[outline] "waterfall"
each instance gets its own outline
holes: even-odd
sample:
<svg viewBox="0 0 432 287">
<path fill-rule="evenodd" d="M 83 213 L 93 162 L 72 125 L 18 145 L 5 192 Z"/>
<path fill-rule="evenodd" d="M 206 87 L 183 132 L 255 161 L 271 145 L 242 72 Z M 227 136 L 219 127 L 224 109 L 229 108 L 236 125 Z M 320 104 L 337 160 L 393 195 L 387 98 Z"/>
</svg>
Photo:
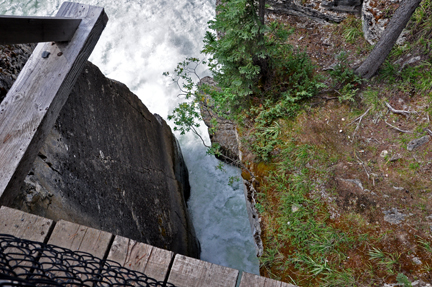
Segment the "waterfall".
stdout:
<svg viewBox="0 0 432 287">
<path fill-rule="evenodd" d="M 173 70 L 179 62 L 188 57 L 199 57 L 207 22 L 215 15 L 215 0 L 81 0 L 73 1 L 104 7 L 110 20 L 89 60 L 96 64 L 106 76 L 126 84 L 143 102 L 151 112 L 160 114 L 165 119 L 181 99 L 177 97 L 178 89 L 170 80 L 162 76 L 163 72 Z M 229 186 L 228 181 L 230 176 L 240 176 L 240 170 L 224 164 L 224 171 L 216 170 L 216 166 L 219 162 L 213 157 L 206 155 L 206 151 L 200 140 L 192 135 L 177 135 L 189 170 L 191 186 L 191 197 L 188 204 L 196 231 L 202 247 L 202 260 L 257 274 L 259 273 L 258 260 L 255 255 L 255 249 L 246 211 L 245 200 L 243 193 L 243 185 L 239 183 Z M 0 0 L 0 14 L 15 15 L 54 16 L 63 1 L 57 0 Z M 210 142 L 203 122 L 200 131 L 206 141 Z M 203 76 L 209 73 L 203 70 Z"/>
</svg>

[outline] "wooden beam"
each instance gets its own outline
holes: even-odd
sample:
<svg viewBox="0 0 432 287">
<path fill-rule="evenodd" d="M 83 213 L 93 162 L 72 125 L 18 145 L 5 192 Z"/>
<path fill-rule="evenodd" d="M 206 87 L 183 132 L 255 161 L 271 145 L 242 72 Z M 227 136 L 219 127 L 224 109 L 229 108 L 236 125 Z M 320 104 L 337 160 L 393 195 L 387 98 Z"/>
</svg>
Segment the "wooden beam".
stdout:
<svg viewBox="0 0 432 287">
<path fill-rule="evenodd" d="M 96 44 L 108 20 L 103 8 L 71 2 L 64 2 L 57 15 L 59 17 L 83 18 L 71 41 L 67 43 L 39 43 L 0 106 L 0 202 L 5 205 L 9 205 L 17 194 L 21 185 L 46 137 L 52 128 L 77 79 Z"/>
<path fill-rule="evenodd" d="M 32 43 L 56 41 L 57 42 L 66 41 L 70 41 L 82 20 L 78 19 L 61 17 L 30 17 L 8 16 L 0 16 L 0 44 L 13 44 Z"/>
</svg>

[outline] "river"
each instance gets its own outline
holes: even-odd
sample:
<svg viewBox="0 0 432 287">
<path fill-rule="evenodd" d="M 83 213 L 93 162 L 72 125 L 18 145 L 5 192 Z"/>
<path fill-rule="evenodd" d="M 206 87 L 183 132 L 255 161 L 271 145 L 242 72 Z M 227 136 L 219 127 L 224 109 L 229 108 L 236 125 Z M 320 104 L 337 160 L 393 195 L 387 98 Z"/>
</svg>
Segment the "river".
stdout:
<svg viewBox="0 0 432 287">
<path fill-rule="evenodd" d="M 124 83 L 134 92 L 153 113 L 157 113 L 166 119 L 168 115 L 181 99 L 177 97 L 178 92 L 177 87 L 161 74 L 166 71 L 172 71 L 178 63 L 188 57 L 200 57 L 203 36 L 207 28 L 207 21 L 214 17 L 216 0 L 82 0 L 78 2 L 104 7 L 110 20 L 90 59 L 108 77 Z M 205 148 L 197 137 L 190 135 L 181 136 L 177 134 L 189 172 L 191 187 L 191 197 L 188 203 L 197 235 L 201 243 L 202 250 L 201 259 L 210 262 L 253 273 L 259 274 L 259 265 L 247 216 L 242 184 L 236 183 L 232 186 L 228 185 L 229 176 L 240 176 L 240 171 L 236 168 L 224 165 L 225 171 L 217 170 L 218 161 L 205 153 Z M 15 15 L 54 16 L 63 1 L 57 0 L 0 0 L 0 14 Z M 209 141 L 206 128 L 202 123 L 200 131 L 208 143 Z"/>
</svg>

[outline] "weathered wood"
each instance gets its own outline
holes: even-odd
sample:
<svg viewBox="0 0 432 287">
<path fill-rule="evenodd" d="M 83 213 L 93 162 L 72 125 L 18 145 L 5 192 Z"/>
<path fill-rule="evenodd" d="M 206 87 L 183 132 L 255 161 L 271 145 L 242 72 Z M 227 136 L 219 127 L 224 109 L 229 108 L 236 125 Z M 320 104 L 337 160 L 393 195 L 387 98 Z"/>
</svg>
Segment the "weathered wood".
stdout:
<svg viewBox="0 0 432 287">
<path fill-rule="evenodd" d="M 81 251 L 90 253 L 94 256 L 102 259 L 108 252 L 109 246 L 113 235 L 110 233 L 98 230 L 77 224 L 62 220 L 60 220 L 56 225 L 48 242 L 50 244 L 69 249 L 73 251 Z"/>
<path fill-rule="evenodd" d="M 144 273 L 153 278 L 159 281 L 163 281 L 168 273 L 170 264 L 174 256 L 173 252 L 162 249 L 161 248 L 153 247 L 151 256 L 149 261 L 144 272 Z"/>
<path fill-rule="evenodd" d="M 235 287 L 239 271 L 231 268 L 221 266 L 181 255 L 176 255 L 168 280 L 168 282 L 173 284 L 178 287 L 197 287 L 201 286 L 214 287 L 218 286 L 221 287 Z"/>
<path fill-rule="evenodd" d="M 0 106 L 0 201 L 7 206 L 16 195 L 37 154 L 47 135 L 52 128 L 59 113 L 74 85 L 77 78 L 82 71 L 84 65 L 97 42 L 108 20 L 103 8 L 76 3 L 64 2 L 57 15 L 59 17 L 83 18 L 71 41 L 67 43 L 39 43 L 22 71 Z M 48 53 L 50 53 L 47 58 L 41 58 Z"/>
<path fill-rule="evenodd" d="M 235 287 L 239 271 L 231 268 L 221 266 L 181 255 L 176 255 L 170 272 L 169 266 L 174 255 L 173 252 L 165 250 L 129 239 L 121 236 L 116 236 L 111 246 L 107 259 L 115 261 L 125 268 L 141 272 L 158 281 L 163 281 L 169 271 L 168 282 L 178 287 L 196 287 L 200 286 L 213 287 Z M 60 220 L 55 226 L 47 243 L 76 251 L 87 252 L 98 258 L 104 258 L 108 251 L 113 235 L 109 233 L 66 221 Z M 0 233 L 12 235 L 21 238 L 41 242 L 45 242 L 54 223 L 51 220 L 3 206 L 0 209 Z M 244 272 L 239 287 L 295 287 L 297 286 Z M 41 262 L 52 262 L 48 259 L 44 258 L 42 253 Z M 27 262 L 21 262 L 21 267 L 25 267 Z M 10 249 L 12 253 L 17 253 L 17 249 Z M 19 273 L 20 269 L 14 270 Z M 61 274 L 62 270 L 57 272 Z"/>
<path fill-rule="evenodd" d="M 20 210 L 14 209 L 4 206 L 0 207 L 0 233 L 13 235 L 14 236 L 23 239 L 31 240 L 39 242 L 45 242 L 45 238 L 46 239 L 53 224 L 53 221 L 39 216 L 24 212 Z"/>
<path fill-rule="evenodd" d="M 165 250 L 142 243 L 120 236 L 116 236 L 113 243 L 108 256 L 108 259 L 118 262 L 123 267 L 141 272 L 158 281 L 164 281 L 174 254 L 173 252 Z"/>
<path fill-rule="evenodd" d="M 264 287 L 265 285 L 265 279 L 267 278 L 244 272 L 243 271 L 239 287 Z"/>
<path fill-rule="evenodd" d="M 12 235 L 19 238 L 24 239 L 40 242 L 45 242 L 46 239 L 53 224 L 52 220 L 44 218 L 4 206 L 0 207 L 0 233 Z"/>
<path fill-rule="evenodd" d="M 109 233 L 84 226 L 66 221 L 60 220 L 56 225 L 49 239 L 48 243 L 54 245 L 75 251 L 80 251 L 89 253 L 95 257 L 102 259 L 105 257 L 108 251 L 113 235 Z M 79 274 L 80 279 L 86 281 L 97 280 L 97 275 L 94 273 L 90 273 L 86 272 L 85 267 L 74 266 L 74 270 Z M 41 263 L 48 266 L 54 263 L 51 257 L 52 255 L 48 250 L 41 255 L 40 262 Z M 60 278 L 66 278 L 67 274 L 60 269 L 60 270 L 51 271 L 52 276 Z"/>
<path fill-rule="evenodd" d="M 56 41 L 70 41 L 82 20 L 80 19 L 74 19 L 62 17 L 42 17 L 8 16 L 0 16 L 0 44 L 15 44 L 32 43 Z"/>
<path fill-rule="evenodd" d="M 245 272 L 243 272 L 239 287 L 295 287 L 297 286 L 287 283 L 286 283 L 263 277 L 253 274 Z"/>
<path fill-rule="evenodd" d="M 40 242 L 46 242 L 47 238 L 54 223 L 52 220 L 44 218 L 4 206 L 0 207 L 0 233 L 12 235 L 19 238 L 29 240 Z M 17 274 L 27 274 L 31 266 L 31 262 L 29 262 L 29 254 L 17 248 L 9 248 L 4 249 L 5 254 L 9 254 L 9 256 L 13 256 L 16 265 L 13 271 Z M 38 256 L 41 253 L 37 252 L 34 256 Z M 25 279 L 25 276 L 20 278 Z"/>
</svg>

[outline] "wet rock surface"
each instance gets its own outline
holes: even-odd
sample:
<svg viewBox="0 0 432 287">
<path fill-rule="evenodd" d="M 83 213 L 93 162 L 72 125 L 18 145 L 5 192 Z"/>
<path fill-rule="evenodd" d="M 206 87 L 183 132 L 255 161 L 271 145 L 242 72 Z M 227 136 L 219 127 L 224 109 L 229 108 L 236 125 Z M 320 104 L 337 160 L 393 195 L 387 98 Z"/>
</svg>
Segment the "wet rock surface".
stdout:
<svg viewBox="0 0 432 287">
<path fill-rule="evenodd" d="M 186 205 L 190 192 L 188 173 L 178 144 L 168 125 L 160 116 L 152 114 L 132 92 L 123 84 L 105 77 L 96 66 L 88 62 L 76 83 L 54 126 L 34 162 L 31 170 L 23 183 L 20 194 L 16 197 L 11 207 L 56 220 L 62 219 L 110 232 L 182 254 L 199 258 L 200 250 Z M 17 68 L 7 72 L 16 76 Z"/>
</svg>

